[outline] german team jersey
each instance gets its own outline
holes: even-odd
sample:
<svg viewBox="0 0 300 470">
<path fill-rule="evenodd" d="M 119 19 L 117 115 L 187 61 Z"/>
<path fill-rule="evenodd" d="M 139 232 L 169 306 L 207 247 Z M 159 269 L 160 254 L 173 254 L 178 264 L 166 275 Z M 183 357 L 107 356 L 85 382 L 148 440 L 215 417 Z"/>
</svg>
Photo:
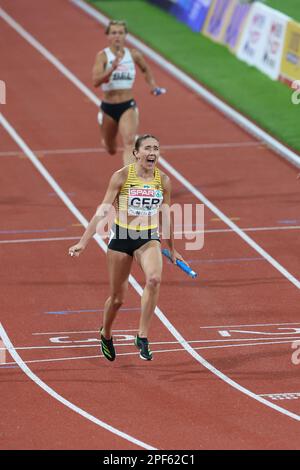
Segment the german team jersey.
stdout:
<svg viewBox="0 0 300 470">
<path fill-rule="evenodd" d="M 158 224 L 157 217 L 160 207 L 163 201 L 163 190 L 160 172 L 157 167 L 155 170 L 153 180 L 145 182 L 139 179 L 136 173 L 135 163 L 129 165 L 127 178 L 121 189 L 116 203 L 116 207 L 119 214 L 115 222 L 122 227 L 129 228 L 127 221 L 128 215 L 132 221 L 132 217 L 136 217 L 139 222 L 135 225 L 130 222 L 130 228 L 140 230 L 157 228 Z M 151 219 L 154 219 L 154 223 L 151 223 Z"/>
<path fill-rule="evenodd" d="M 108 83 L 103 83 L 101 86 L 103 91 L 108 91 L 126 89 L 132 89 L 134 82 L 136 73 L 135 64 L 132 57 L 130 50 L 128 48 L 124 48 L 124 55 L 119 64 L 117 68 L 113 71 L 111 75 Z M 109 47 L 104 49 L 107 59 L 106 70 L 110 69 L 116 57 Z"/>
</svg>

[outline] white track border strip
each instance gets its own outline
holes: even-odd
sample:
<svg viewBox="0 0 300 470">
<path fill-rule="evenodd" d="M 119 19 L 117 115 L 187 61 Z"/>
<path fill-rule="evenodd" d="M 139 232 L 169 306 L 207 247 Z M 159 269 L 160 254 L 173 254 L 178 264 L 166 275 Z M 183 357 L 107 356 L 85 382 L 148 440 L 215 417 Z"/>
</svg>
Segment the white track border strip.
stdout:
<svg viewBox="0 0 300 470">
<path fill-rule="evenodd" d="M 177 330 L 173 326 L 157 306 L 155 312 L 158 317 L 175 338 L 181 343 L 183 348 L 197 361 L 226 383 L 240 392 L 273 409 L 300 422 L 300 416 L 274 404 L 266 400 L 242 386 L 214 367 L 194 350 Z M 4 117 L 0 113 L 0 122 L 7 131 L 43 176 L 48 182 L 70 210 L 85 228 L 87 225 L 87 221 L 41 163 Z M 50 55 L 50 62 L 58 68 L 65 76 L 74 75 L 59 62 L 57 67 L 57 59 L 51 54 L 16 22 L 0 8 L 0 14 L 11 26 L 28 41 L 44 55 L 42 51 Z M 141 297 L 143 289 L 131 275 L 129 281 Z M 106 253 L 107 248 L 106 244 L 99 237 L 95 237 L 97 242 Z M 72 78 L 72 83 L 79 87 L 77 83 L 79 79 L 73 80 Z M 100 101 L 93 98 L 92 101 L 98 105 Z M 80 88 L 83 93 L 85 93 L 86 86 Z M 232 222 L 227 218 L 226 219 L 232 224 Z M 218 214 L 222 214 L 218 209 Z M 300 285 L 299 281 L 295 281 Z"/>
<path fill-rule="evenodd" d="M 282 414 L 297 421 L 300 421 L 300 416 L 273 403 L 263 398 L 231 379 L 222 372 L 217 369 L 200 355 L 185 339 L 173 325 L 158 307 L 155 307 L 155 313 L 160 320 L 173 336 L 190 355 L 200 364 L 223 381 L 235 389 L 260 403 Z M 0 123 L 6 130 L 11 137 L 27 156 L 32 163 L 62 200 L 67 207 L 85 228 L 87 225 L 87 221 L 84 217 L 46 169 L 11 125 L 7 121 L 1 113 L 0 116 Z M 140 296 L 142 296 L 143 290 L 139 283 L 135 279 L 131 274 L 128 281 Z M 99 236 L 95 235 L 95 240 L 105 253 L 107 250 L 107 246 Z M 22 360 L 18 355 L 16 351 L 14 359 L 18 358 L 21 362 L 19 362 L 21 368 L 27 375 L 32 373 L 29 368 L 24 369 L 24 365 Z M 6 346 L 13 347 L 2 327 L 0 331 L 3 330 L 4 337 L 1 335 Z M 33 377 L 39 379 L 33 373 Z M 40 385 L 37 381 L 36 383 Z"/>
<path fill-rule="evenodd" d="M 101 101 L 92 93 L 90 89 L 86 86 L 73 74 L 49 51 L 30 34 L 23 28 L 9 15 L 0 7 L 0 17 L 10 25 L 14 29 L 33 47 L 39 52 L 51 63 L 81 91 L 94 103 L 98 106 L 100 105 Z"/>
<path fill-rule="evenodd" d="M 34 382 L 46 392 L 65 406 L 97 425 L 114 434 L 142 448 L 149 450 L 157 450 L 157 449 L 123 432 L 100 420 L 72 403 L 60 395 L 56 392 L 44 382 L 35 374 L 28 367 L 24 362 L 15 349 L 8 336 L 4 328 L 0 322 L 0 335 L 5 345 L 9 350 L 10 354 L 14 360 L 25 374 Z"/>
<path fill-rule="evenodd" d="M 300 290 L 300 281 L 291 274 L 263 249 L 246 234 L 224 214 L 199 191 L 184 177 L 162 157 L 160 157 L 160 164 L 184 186 L 199 200 L 203 203 L 227 225 L 276 269 L 293 284 Z M 100 100 L 69 70 L 52 54 L 43 46 L 29 33 L 0 7 L 0 16 L 19 34 L 35 48 L 40 53 L 48 60 L 68 79 L 97 106 L 100 104 Z M 23 151 L 32 161 L 32 162 L 44 176 L 46 172 L 53 188 L 57 192 L 58 185 L 51 176 L 40 163 L 37 158 L 24 142 L 22 141 L 22 145 L 18 144 Z M 16 142 L 22 140 L 10 125 L 2 120 L 2 124 Z M 87 221 L 72 203 L 72 212 L 84 226 L 87 226 Z M 64 193 L 60 195 L 65 204 L 67 200 L 71 202 L 67 195 Z M 76 4 L 79 3 L 86 6 L 89 10 L 91 8 L 80 0 L 76 0 Z M 99 13 L 92 8 L 93 13 Z M 109 21 L 106 17 L 105 24 Z M 74 3 L 75 0 L 69 0 Z M 106 251 L 106 244 L 104 244 L 105 248 Z"/>
<path fill-rule="evenodd" d="M 17 239 L 7 240 L 9 239 L 1 240 L 0 238 L 0 244 L 17 244 L 28 243 L 51 242 L 77 240 L 81 237 L 77 236 L 78 237 L 71 236 L 69 237 L 57 237 L 47 238 Z M 244 232 L 256 232 L 279 231 L 289 231 L 300 230 L 300 226 L 286 226 L 282 227 L 278 226 L 279 227 L 274 227 L 240 228 Z M 203 233 L 207 234 L 234 233 L 231 229 L 206 229 L 208 230 L 183 231 L 175 231 L 174 233 L 175 235 L 190 234 L 199 234 Z M 103 240 L 107 238 L 106 236 L 103 236 Z M 227 260 L 222 260 L 225 262 Z"/>
<path fill-rule="evenodd" d="M 0 240 L 0 244 L 15 244 L 30 243 L 45 242 L 64 241 L 77 240 L 81 237 L 76 236 L 78 237 L 62 237 L 44 238 L 24 239 L 4 240 Z"/>
<path fill-rule="evenodd" d="M 160 149 L 167 150 L 191 150 L 214 149 L 227 148 L 260 147 L 263 145 L 258 142 L 251 141 L 247 142 L 210 143 L 196 144 L 190 144 L 168 145 L 162 145 Z M 103 147 L 96 148 L 73 148 L 57 149 L 33 150 L 37 156 L 58 155 L 66 155 L 87 154 L 91 154 L 106 153 L 106 149 Z M 18 157 L 22 156 L 22 153 L 17 151 L 0 151 L 0 157 Z M 117 151 L 122 151 L 124 147 L 118 147 Z"/>
<path fill-rule="evenodd" d="M 266 132 L 258 126 L 210 92 L 181 70 L 142 42 L 130 34 L 127 37 L 129 43 L 143 52 L 149 58 L 163 69 L 197 94 L 245 130 L 256 138 L 264 142 L 273 150 L 300 169 L 300 156 Z M 106 26 L 110 22 L 108 18 L 97 10 L 81 0 L 71 0 L 69 1 L 78 7 L 101 24 Z"/>
<path fill-rule="evenodd" d="M 271 341 L 263 343 L 243 343 L 231 345 L 207 346 L 199 347 L 195 347 L 195 350 L 202 350 L 232 348 L 243 347 L 262 346 L 284 344 L 290 344 L 294 342 L 294 340 L 282 340 L 280 341 Z M 35 363 L 35 364 L 46 363 L 52 363 L 64 361 L 87 360 L 87 359 L 102 358 L 104 355 L 96 355 L 92 356 L 78 356 L 57 358 L 47 359 L 38 359 L 34 360 L 22 361 L 26 364 L 30 364 Z M 151 350 L 155 355 L 161 353 L 184 352 L 184 349 L 180 348 L 174 348 L 170 349 Z M 118 356 L 134 356 L 139 355 L 137 351 L 134 352 L 118 353 Z M 17 363 L 15 362 L 6 362 L 3 366 L 15 365 Z M 19 348 L 15 348 L 16 351 Z M 0 365 L 0 371 L 1 369 L 1 363 Z M 259 396 L 265 396 L 260 394 Z"/>
<path fill-rule="evenodd" d="M 278 262 L 245 233 L 233 222 L 219 209 L 212 203 L 169 163 L 161 156 L 160 157 L 159 161 L 161 166 L 171 174 L 175 178 L 185 187 L 199 200 L 215 214 L 228 226 L 258 253 L 276 269 L 293 284 L 300 290 L 300 281 L 297 279 L 290 273 Z"/>
<path fill-rule="evenodd" d="M 91 340 L 89 344 L 81 344 L 75 343 L 71 341 L 73 345 L 67 344 L 71 342 L 69 340 L 66 344 L 64 341 L 57 343 L 61 346 L 22 346 L 12 348 L 16 351 L 24 351 L 47 350 L 58 352 L 65 349 L 99 348 L 100 339 L 94 339 L 93 342 L 98 344 L 92 344 Z M 229 339 L 220 339 L 198 340 L 186 340 L 190 344 L 195 344 L 199 343 L 202 344 L 215 343 L 220 344 L 245 342 L 249 342 L 249 346 L 253 342 L 263 345 L 270 341 L 274 341 L 280 338 L 277 337 L 269 337 Z M 177 341 L 167 341 L 161 342 L 151 341 L 151 347 L 161 345 L 179 344 Z M 126 343 L 118 342 L 114 342 L 115 347 L 127 347 L 133 346 L 132 340 L 128 340 Z M 286 336 L 282 339 L 289 340 L 292 342 L 300 340 L 300 336 Z M 8 347 L 0 347 L 0 351 L 9 351 Z M 278 333 L 281 335 L 289 335 L 289 333 Z M 228 346 L 239 346 L 234 344 Z M 256 342 L 261 341 L 261 344 Z M 200 349 L 196 347 L 195 349 Z"/>
</svg>

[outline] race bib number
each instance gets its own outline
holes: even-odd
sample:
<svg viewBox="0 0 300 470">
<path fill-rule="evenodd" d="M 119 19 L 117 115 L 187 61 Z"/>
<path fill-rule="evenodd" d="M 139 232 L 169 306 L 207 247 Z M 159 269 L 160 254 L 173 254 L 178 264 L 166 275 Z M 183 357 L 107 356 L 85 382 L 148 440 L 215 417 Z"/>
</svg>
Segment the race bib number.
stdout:
<svg viewBox="0 0 300 470">
<path fill-rule="evenodd" d="M 161 190 L 150 188 L 130 188 L 128 198 L 128 214 L 136 216 L 151 216 L 156 214 L 163 200 L 163 195 Z"/>
</svg>

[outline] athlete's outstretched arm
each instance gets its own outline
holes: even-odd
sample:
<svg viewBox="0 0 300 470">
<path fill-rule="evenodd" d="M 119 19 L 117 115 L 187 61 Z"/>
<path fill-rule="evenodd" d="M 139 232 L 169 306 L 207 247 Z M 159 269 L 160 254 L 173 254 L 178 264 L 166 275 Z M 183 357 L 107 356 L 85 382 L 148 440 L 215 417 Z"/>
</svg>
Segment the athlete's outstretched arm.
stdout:
<svg viewBox="0 0 300 470">
<path fill-rule="evenodd" d="M 95 235 L 98 224 L 105 220 L 112 207 L 115 200 L 124 182 L 124 174 L 123 170 L 119 170 L 113 174 L 110 180 L 106 193 L 102 202 L 98 207 L 95 214 L 90 221 L 82 237 L 79 242 L 75 245 L 69 248 L 69 254 L 72 256 L 79 256 L 86 247 L 90 239 Z"/>
<path fill-rule="evenodd" d="M 156 89 L 158 88 L 158 86 L 154 78 L 154 76 L 151 69 L 149 65 L 146 61 L 143 56 L 138 50 L 134 49 L 133 48 L 131 52 L 134 61 L 144 75 L 146 81 L 148 85 L 149 85 L 152 92 Z"/>
</svg>

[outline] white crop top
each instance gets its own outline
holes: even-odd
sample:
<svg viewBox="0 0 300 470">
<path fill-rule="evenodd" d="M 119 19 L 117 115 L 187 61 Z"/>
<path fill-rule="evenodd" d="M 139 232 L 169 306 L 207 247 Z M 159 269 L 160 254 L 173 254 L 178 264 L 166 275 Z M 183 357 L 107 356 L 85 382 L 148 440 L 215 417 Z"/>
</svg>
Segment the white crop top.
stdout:
<svg viewBox="0 0 300 470">
<path fill-rule="evenodd" d="M 135 78 L 136 73 L 135 64 L 133 60 L 132 56 L 128 48 L 124 48 L 124 55 L 116 70 L 111 74 L 109 82 L 101 85 L 103 91 L 109 91 L 123 89 L 132 89 Z M 105 48 L 104 51 L 107 57 L 107 64 L 105 70 L 109 69 L 116 58 L 113 52 L 109 48 Z"/>
</svg>

